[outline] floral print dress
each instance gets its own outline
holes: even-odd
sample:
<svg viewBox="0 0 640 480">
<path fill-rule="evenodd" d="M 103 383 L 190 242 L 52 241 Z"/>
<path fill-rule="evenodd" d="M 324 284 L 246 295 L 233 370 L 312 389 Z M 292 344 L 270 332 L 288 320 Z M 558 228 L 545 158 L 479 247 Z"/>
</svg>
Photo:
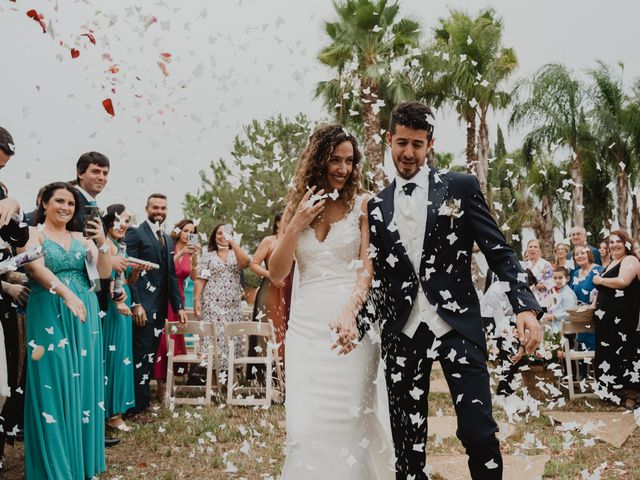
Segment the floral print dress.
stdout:
<svg viewBox="0 0 640 480">
<path fill-rule="evenodd" d="M 220 360 L 220 368 L 225 370 L 228 366 L 228 346 L 224 333 L 224 323 L 244 321 L 241 306 L 241 300 L 242 292 L 237 259 L 233 251 L 229 249 L 226 262 L 220 257 L 216 251 L 203 252 L 198 263 L 198 279 L 207 280 L 201 295 L 201 317 L 203 321 L 215 323 L 218 349 Z M 234 337 L 236 356 L 241 355 L 242 342 L 240 337 Z M 207 349 L 209 345 L 210 337 L 201 337 L 201 352 Z"/>
</svg>

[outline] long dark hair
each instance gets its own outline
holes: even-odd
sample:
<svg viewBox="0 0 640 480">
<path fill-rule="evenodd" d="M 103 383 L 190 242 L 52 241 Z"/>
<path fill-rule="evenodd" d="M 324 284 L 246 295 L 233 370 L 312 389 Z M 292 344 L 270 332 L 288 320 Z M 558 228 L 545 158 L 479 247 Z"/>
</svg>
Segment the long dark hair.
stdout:
<svg viewBox="0 0 640 480">
<path fill-rule="evenodd" d="M 62 189 L 69 191 L 73 195 L 75 204 L 74 212 L 72 217 L 66 225 L 66 229 L 72 231 L 76 223 L 79 209 L 78 208 L 80 200 L 78 190 L 70 184 L 66 182 L 55 182 L 44 185 L 40 204 L 37 208 L 34 217 L 34 225 L 42 224 L 45 220 L 45 210 L 44 205 L 49 202 L 55 192 L 56 191 Z"/>
<path fill-rule="evenodd" d="M 198 232 L 197 227 L 192 219 L 182 219 L 176 224 L 170 234 L 170 236 L 175 243 L 178 241 L 183 228 L 187 225 L 192 224 L 194 225 L 194 233 L 197 234 Z"/>
<path fill-rule="evenodd" d="M 106 208 L 106 214 L 102 218 L 104 229 L 105 234 L 108 234 L 109 231 L 114 225 L 119 216 L 127 209 L 123 204 L 113 204 Z"/>
<path fill-rule="evenodd" d="M 207 247 L 209 252 L 216 251 L 218 250 L 218 247 L 215 238 L 216 240 L 216 235 L 218 230 L 226 224 L 222 223 L 218 223 L 214 228 L 211 233 L 208 241 L 208 245 Z"/>
<path fill-rule="evenodd" d="M 284 216 L 286 222 L 290 221 L 307 191 L 310 186 L 316 186 L 318 191 L 322 189 L 329 191 L 327 176 L 327 166 L 333 152 L 341 143 L 348 141 L 353 146 L 353 169 L 340 193 L 340 197 L 344 200 L 348 212 L 353 208 L 356 196 L 362 192 L 362 172 L 360 166 L 361 156 L 356 139 L 340 125 L 332 124 L 316 128 L 310 137 L 309 142 L 302 153 L 297 165 L 293 180 L 293 185 L 288 192 L 285 200 L 286 206 Z"/>
<path fill-rule="evenodd" d="M 279 230 L 279 222 L 281 222 L 283 216 L 283 212 L 278 212 L 274 217 L 274 219 L 272 229 L 272 235 L 277 235 Z"/>
</svg>

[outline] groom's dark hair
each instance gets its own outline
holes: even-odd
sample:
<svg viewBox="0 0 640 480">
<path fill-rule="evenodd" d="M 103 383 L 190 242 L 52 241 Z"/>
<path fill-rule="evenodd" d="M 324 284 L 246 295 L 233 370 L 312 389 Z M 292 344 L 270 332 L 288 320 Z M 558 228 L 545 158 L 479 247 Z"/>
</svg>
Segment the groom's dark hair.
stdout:
<svg viewBox="0 0 640 480">
<path fill-rule="evenodd" d="M 391 135 L 395 135 L 396 125 L 401 125 L 416 130 L 426 130 L 428 139 L 432 140 L 434 131 L 434 115 L 432 109 L 423 103 L 416 101 L 409 101 L 401 103 L 395 107 L 391 115 L 389 130 Z"/>
</svg>

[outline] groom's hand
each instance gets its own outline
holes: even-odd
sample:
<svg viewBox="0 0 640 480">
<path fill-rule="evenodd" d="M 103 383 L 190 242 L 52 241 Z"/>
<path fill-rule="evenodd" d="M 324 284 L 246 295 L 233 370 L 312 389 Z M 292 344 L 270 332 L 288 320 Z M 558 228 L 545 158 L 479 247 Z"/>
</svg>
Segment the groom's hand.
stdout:
<svg viewBox="0 0 640 480">
<path fill-rule="evenodd" d="M 533 311 L 524 311 L 517 314 L 516 319 L 516 323 L 518 338 L 521 344 L 524 348 L 527 354 L 531 354 L 535 351 L 542 340 L 542 328 Z"/>
</svg>

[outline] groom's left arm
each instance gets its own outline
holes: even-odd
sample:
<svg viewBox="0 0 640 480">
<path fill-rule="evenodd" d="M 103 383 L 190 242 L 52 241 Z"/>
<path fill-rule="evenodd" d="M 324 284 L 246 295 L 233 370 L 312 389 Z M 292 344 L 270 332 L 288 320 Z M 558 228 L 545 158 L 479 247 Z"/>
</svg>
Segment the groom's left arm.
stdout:
<svg viewBox="0 0 640 480">
<path fill-rule="evenodd" d="M 515 252 L 507 243 L 499 228 L 491 214 L 480 188 L 479 182 L 475 176 L 468 175 L 463 178 L 470 184 L 464 186 L 464 191 L 468 192 L 466 199 L 464 215 L 468 215 L 467 221 L 471 228 L 474 239 L 485 256 L 490 268 L 498 277 L 501 281 L 506 282 L 510 285 L 510 290 L 506 293 L 515 314 L 527 311 L 533 311 L 538 317 L 543 313 L 527 283 L 526 275 L 523 270 Z"/>
</svg>

